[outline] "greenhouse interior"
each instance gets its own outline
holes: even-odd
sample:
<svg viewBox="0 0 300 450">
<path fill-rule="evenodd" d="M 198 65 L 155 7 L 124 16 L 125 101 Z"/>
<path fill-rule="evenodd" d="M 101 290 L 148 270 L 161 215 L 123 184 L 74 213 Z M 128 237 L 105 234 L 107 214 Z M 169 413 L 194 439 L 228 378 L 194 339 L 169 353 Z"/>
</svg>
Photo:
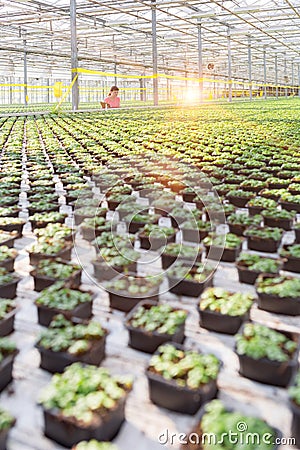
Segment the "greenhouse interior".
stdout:
<svg viewBox="0 0 300 450">
<path fill-rule="evenodd" d="M 300 0 L 0 0 L 0 450 L 223 450 L 289 450 L 300 448 Z"/>
</svg>

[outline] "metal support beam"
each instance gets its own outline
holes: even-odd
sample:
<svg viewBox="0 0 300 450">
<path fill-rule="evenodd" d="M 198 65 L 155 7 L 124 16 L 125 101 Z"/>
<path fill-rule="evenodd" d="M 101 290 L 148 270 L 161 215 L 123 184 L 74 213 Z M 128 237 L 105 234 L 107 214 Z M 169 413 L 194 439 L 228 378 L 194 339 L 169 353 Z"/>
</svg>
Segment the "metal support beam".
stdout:
<svg viewBox="0 0 300 450">
<path fill-rule="evenodd" d="M 24 104 L 27 105 L 28 92 L 27 89 L 28 80 L 27 73 L 27 60 L 26 43 L 26 39 L 23 40 L 24 48 L 24 57 L 23 61 L 24 77 Z"/>
<path fill-rule="evenodd" d="M 76 15 L 76 0 L 70 0 L 70 16 L 71 38 L 71 69 L 73 70 L 78 68 L 78 57 L 77 38 Z M 79 105 L 79 89 L 78 76 L 73 85 L 72 90 L 72 111 L 77 110 Z M 71 81 L 73 81 L 77 74 L 72 71 L 71 74 Z"/>
<path fill-rule="evenodd" d="M 199 97 L 201 103 L 203 100 L 203 68 L 202 49 L 202 30 L 201 21 L 199 18 L 197 22 L 198 36 L 198 67 L 199 87 Z"/>
<path fill-rule="evenodd" d="M 252 53 L 251 42 L 251 38 L 249 35 L 248 40 L 248 68 L 249 86 L 249 98 L 251 102 L 253 98 L 252 89 Z"/>
<path fill-rule="evenodd" d="M 263 55 L 263 63 L 264 83 L 263 90 L 264 94 L 264 98 L 266 101 L 267 97 L 267 85 L 266 87 L 267 79 L 267 74 L 266 57 L 266 49 L 264 46 Z"/>
<path fill-rule="evenodd" d="M 292 59 L 292 73 L 291 78 L 292 76 L 291 86 L 295 87 L 294 86 L 294 62 Z M 294 93 L 294 88 L 293 91 Z"/>
<path fill-rule="evenodd" d="M 156 0 L 151 0 L 153 4 L 152 6 L 151 4 L 152 16 L 152 52 L 153 74 L 153 98 L 154 106 L 158 106 L 158 76 L 157 78 L 158 72 L 158 65 L 157 44 L 157 30 L 156 9 Z"/>
<path fill-rule="evenodd" d="M 285 53 L 284 58 L 284 75 L 285 79 L 284 81 L 287 86 L 287 58 Z M 285 95 L 286 99 L 288 95 L 288 91 L 286 86 L 285 88 Z"/>
<path fill-rule="evenodd" d="M 9 103 L 12 104 L 13 102 L 12 87 L 13 82 L 13 78 L 11 75 L 9 78 L 9 85 L 10 83 L 9 92 Z"/>
<path fill-rule="evenodd" d="M 232 65 L 231 46 L 231 40 L 230 29 L 228 26 L 227 31 L 227 38 L 228 56 L 228 82 L 229 98 L 229 102 L 232 102 Z"/>
<path fill-rule="evenodd" d="M 276 98 L 278 99 L 279 92 L 278 87 L 278 57 L 276 53 L 275 58 L 275 77 L 276 93 Z"/>
<path fill-rule="evenodd" d="M 114 72 L 115 76 L 117 73 L 117 68 L 116 55 L 114 58 Z M 114 85 L 117 85 L 117 76 L 116 76 L 114 78 Z"/>
</svg>

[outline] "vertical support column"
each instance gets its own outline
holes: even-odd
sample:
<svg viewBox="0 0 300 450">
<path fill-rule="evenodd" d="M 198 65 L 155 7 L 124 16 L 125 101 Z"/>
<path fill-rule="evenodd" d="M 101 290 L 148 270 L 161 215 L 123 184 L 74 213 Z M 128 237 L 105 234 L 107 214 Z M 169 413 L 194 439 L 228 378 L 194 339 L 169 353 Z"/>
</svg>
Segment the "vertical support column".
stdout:
<svg viewBox="0 0 300 450">
<path fill-rule="evenodd" d="M 49 105 L 50 101 L 50 81 L 48 77 L 47 79 L 47 83 L 46 85 L 48 86 L 47 93 L 47 102 Z"/>
<path fill-rule="evenodd" d="M 78 57 L 77 38 L 76 15 L 76 0 L 70 0 L 70 16 L 71 38 L 71 69 L 78 69 Z M 72 111 L 77 110 L 79 105 L 79 83 L 77 78 L 73 85 L 72 90 Z M 73 81 L 77 74 L 72 71 L 71 76 L 71 80 Z"/>
<path fill-rule="evenodd" d="M 13 77 L 11 75 L 9 78 L 9 85 L 10 83 L 9 92 L 9 104 L 12 104 L 13 103 L 12 92 Z"/>
<path fill-rule="evenodd" d="M 284 79 L 285 85 L 287 85 L 287 62 L 286 53 L 284 56 Z M 285 87 L 285 96 L 287 99 L 288 95 L 288 91 L 287 87 Z"/>
<path fill-rule="evenodd" d="M 278 99 L 279 90 L 278 89 L 278 57 L 276 53 L 275 58 L 275 77 L 276 93 L 276 99 Z"/>
<path fill-rule="evenodd" d="M 117 75 L 117 68 L 116 55 L 114 58 L 114 74 Z M 114 85 L 117 85 L 117 76 L 115 76 L 114 79 Z"/>
<path fill-rule="evenodd" d="M 152 0 L 150 1 L 154 4 L 151 5 L 152 15 L 152 52 L 153 74 L 153 99 L 154 107 L 158 105 L 158 67 L 157 46 L 157 39 L 156 6 L 156 0 Z"/>
<path fill-rule="evenodd" d="M 291 84 L 292 88 L 292 92 L 294 95 L 294 62 L 292 59 L 292 79 Z"/>
<path fill-rule="evenodd" d="M 265 101 L 267 98 L 267 85 L 266 87 L 267 79 L 267 74 L 266 57 L 266 49 L 264 46 L 263 55 L 263 66 L 264 66 L 263 70 L 264 76 L 264 88 L 263 86 L 264 97 Z"/>
<path fill-rule="evenodd" d="M 300 98 L 300 63 L 298 63 L 298 95 Z"/>
<path fill-rule="evenodd" d="M 231 46 L 231 40 L 230 29 L 228 25 L 227 32 L 227 38 L 228 56 L 228 82 L 229 98 L 229 102 L 232 102 L 232 65 Z"/>
<path fill-rule="evenodd" d="M 252 81 L 252 53 L 251 42 L 251 38 L 252 37 L 248 36 L 248 69 L 249 87 L 249 98 L 251 102 L 253 98 Z"/>
<path fill-rule="evenodd" d="M 201 20 L 199 19 L 197 20 L 198 40 L 198 67 L 199 87 L 199 97 L 201 103 L 203 100 L 203 68 L 202 49 L 202 31 Z"/>
<path fill-rule="evenodd" d="M 24 82 L 23 80 L 24 86 L 24 104 L 27 105 L 28 92 L 27 89 L 28 80 L 27 73 L 27 58 L 26 43 L 26 39 L 23 40 L 24 50 L 24 67 L 23 65 L 24 73 Z"/>
</svg>

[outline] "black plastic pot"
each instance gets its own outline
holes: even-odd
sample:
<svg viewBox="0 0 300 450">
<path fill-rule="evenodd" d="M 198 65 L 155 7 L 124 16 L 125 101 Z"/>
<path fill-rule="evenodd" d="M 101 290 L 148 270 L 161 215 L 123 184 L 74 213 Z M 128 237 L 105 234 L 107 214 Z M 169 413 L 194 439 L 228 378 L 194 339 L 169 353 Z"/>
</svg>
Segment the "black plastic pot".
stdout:
<svg viewBox="0 0 300 450">
<path fill-rule="evenodd" d="M 3 298 L 14 299 L 16 296 L 16 292 L 18 283 L 20 280 L 20 278 L 16 277 L 14 277 L 14 280 L 9 283 L 4 284 L 0 286 L 0 297 Z"/>
<path fill-rule="evenodd" d="M 187 229 L 183 228 L 181 229 L 182 233 L 182 236 L 184 241 L 192 242 L 196 243 L 200 243 L 204 238 L 208 236 L 209 232 L 210 231 L 205 230 L 193 229 Z"/>
<path fill-rule="evenodd" d="M 241 376 L 263 383 L 276 386 L 285 387 L 289 384 L 292 378 L 297 371 L 299 365 L 298 361 L 299 347 L 299 335 L 279 330 L 277 330 L 298 343 L 298 348 L 291 360 L 284 362 L 272 361 L 266 358 L 255 359 L 246 355 L 238 355 L 240 366 L 239 372 Z"/>
<path fill-rule="evenodd" d="M 288 255 L 284 257 L 283 271 L 284 270 L 292 272 L 299 273 L 300 273 L 300 258 L 295 257 L 291 255 Z"/>
<path fill-rule="evenodd" d="M 100 339 L 93 342 L 92 347 L 88 352 L 83 354 L 77 355 L 72 355 L 66 352 L 55 352 L 50 349 L 46 349 L 38 344 L 36 346 L 40 354 L 41 359 L 40 362 L 40 367 L 45 370 L 51 373 L 62 373 L 67 366 L 72 364 L 76 362 L 81 362 L 81 363 L 99 366 L 102 361 L 105 357 L 105 351 L 106 335 Z"/>
<path fill-rule="evenodd" d="M 145 300 L 150 301 L 156 304 L 159 299 L 159 287 L 157 286 L 149 290 L 147 294 L 145 293 L 142 298 L 132 296 L 132 294 L 124 292 L 123 291 L 118 293 L 116 292 L 109 292 L 109 299 L 111 309 L 116 309 L 127 313 L 135 307 L 141 302 Z"/>
<path fill-rule="evenodd" d="M 270 227 L 278 227 L 283 229 L 287 231 L 291 230 L 293 226 L 293 219 L 278 219 L 266 217 L 262 217 L 264 218 L 264 225 Z"/>
<path fill-rule="evenodd" d="M 213 276 L 211 275 L 203 282 L 198 282 L 190 280 L 182 279 L 178 279 L 174 277 L 167 275 L 169 286 L 173 286 L 168 290 L 172 293 L 176 295 L 182 295 L 190 297 L 199 297 L 202 293 L 207 287 L 211 287 L 213 284 Z"/>
<path fill-rule="evenodd" d="M 125 221 L 126 225 L 127 223 L 128 231 L 129 233 L 134 234 L 138 232 L 144 227 L 146 223 L 144 222 L 132 222 L 134 221 L 129 222 Z M 151 222 L 151 223 L 156 224 L 158 223 L 158 218 L 155 222 Z"/>
<path fill-rule="evenodd" d="M 14 241 L 19 238 L 19 236 L 17 233 L 16 235 L 9 238 L 5 241 L 1 242 L 0 246 L 1 245 L 4 245 L 10 248 L 13 248 L 14 246 Z"/>
<path fill-rule="evenodd" d="M 1 393 L 12 380 L 12 372 L 14 360 L 18 352 L 19 351 L 15 351 L 15 352 L 5 357 L 0 363 L 0 391 Z"/>
<path fill-rule="evenodd" d="M 143 234 L 144 233 L 139 233 L 138 237 L 139 236 L 141 247 L 143 249 L 155 251 L 167 244 L 173 242 L 175 242 L 176 237 L 176 233 L 166 239 L 162 238 L 151 238 L 151 243 L 149 237 Z"/>
<path fill-rule="evenodd" d="M 8 271 L 10 272 L 14 271 L 14 266 L 15 258 L 9 258 L 0 262 L 0 267 L 4 268 Z"/>
<path fill-rule="evenodd" d="M 4 225 L 0 225 L 0 230 L 6 231 L 8 232 L 17 231 L 20 237 L 22 234 L 23 228 L 26 222 L 25 220 L 21 223 L 14 224 L 14 223 Z"/>
<path fill-rule="evenodd" d="M 296 239 L 295 243 L 300 243 L 300 228 L 294 230 L 295 232 Z"/>
<path fill-rule="evenodd" d="M 293 210 L 297 212 L 298 213 L 300 213 L 300 204 L 298 203 L 293 203 L 282 201 L 279 202 L 282 207 L 288 211 L 293 211 Z"/>
<path fill-rule="evenodd" d="M 185 323 L 181 324 L 177 329 L 175 333 L 171 335 L 159 333 L 155 331 L 151 332 L 144 331 L 142 328 L 136 328 L 131 325 L 130 322 L 135 313 L 140 306 L 146 307 L 149 306 L 149 308 L 157 304 L 156 302 L 150 301 L 142 301 L 135 307 L 132 310 L 126 317 L 125 322 L 125 326 L 129 333 L 129 346 L 134 349 L 148 353 L 154 353 L 159 346 L 167 342 L 175 342 L 181 344 L 184 342 L 185 336 Z"/>
<path fill-rule="evenodd" d="M 51 308 L 41 305 L 36 305 L 38 309 L 38 322 L 40 325 L 48 327 L 50 323 L 53 319 L 55 315 L 62 314 L 67 318 L 70 319 L 73 317 L 84 319 L 89 319 L 92 314 L 92 299 L 91 301 L 82 303 L 77 306 L 72 310 L 62 310 L 55 308 Z"/>
<path fill-rule="evenodd" d="M 237 262 L 236 266 L 238 271 L 239 282 L 242 283 L 254 285 L 257 278 L 262 272 L 251 270 L 249 270 L 246 266 L 240 265 Z M 274 274 L 267 274 L 265 275 L 271 276 Z M 278 273 L 280 269 L 280 267 L 279 266 Z"/>
<path fill-rule="evenodd" d="M 248 207 L 249 215 L 251 216 L 258 215 L 265 209 L 264 207 L 256 206 L 248 206 L 246 205 L 247 209 Z"/>
<path fill-rule="evenodd" d="M 54 284 L 55 282 L 60 281 L 60 280 L 53 278 L 48 277 L 41 275 L 38 274 L 36 270 L 34 270 L 30 272 L 30 274 L 34 280 L 34 290 L 38 292 L 39 292 Z M 78 270 L 68 278 L 64 279 L 65 283 L 71 288 L 75 289 L 79 287 L 81 282 L 81 278 L 82 270 Z"/>
<path fill-rule="evenodd" d="M 122 266 L 109 266 L 106 262 L 94 261 L 93 260 L 94 276 L 100 281 L 109 281 L 113 278 L 119 273 L 123 273 L 125 269 L 126 268 Z M 137 269 L 137 263 L 135 262 L 127 266 L 126 267 L 127 272 L 131 272 L 135 273 Z"/>
<path fill-rule="evenodd" d="M 251 250 L 268 253 L 276 253 L 280 245 L 281 241 L 282 240 L 276 241 L 272 239 L 264 239 L 256 237 L 248 236 L 247 239 L 248 245 L 248 249 Z"/>
<path fill-rule="evenodd" d="M 280 297 L 276 295 L 269 294 L 263 293 L 259 293 L 256 288 L 257 298 L 257 302 L 259 309 L 260 309 L 279 314 L 291 315 L 292 316 L 300 315 L 300 297 L 296 298 L 286 297 Z M 262 275 L 262 279 L 276 277 L 276 275 L 266 275 Z"/>
<path fill-rule="evenodd" d="M 199 318 L 200 318 L 199 322 L 201 327 L 215 332 L 233 335 L 238 331 L 243 323 L 249 320 L 250 313 L 248 312 L 241 316 L 232 316 L 208 310 L 202 310 L 198 307 Z"/>
<path fill-rule="evenodd" d="M 17 310 L 15 309 L 14 309 L 6 315 L 4 319 L 0 320 L 0 337 L 8 336 L 10 334 L 14 331 L 14 325 L 15 315 Z M 1 303 L 1 299 L 0 301 Z"/>
<path fill-rule="evenodd" d="M 207 256 L 207 258 L 209 254 L 209 259 L 216 260 L 220 260 L 224 262 L 235 262 L 241 252 L 242 246 L 241 244 L 239 247 L 233 248 L 225 248 L 224 247 L 223 252 L 221 247 L 213 246 L 205 246 Z M 219 258 L 219 257 L 221 253 L 221 258 Z"/>
<path fill-rule="evenodd" d="M 234 234 L 238 236 L 243 236 L 243 234 L 247 227 L 247 225 L 235 224 L 228 224 L 229 226 L 229 232 Z"/>
<path fill-rule="evenodd" d="M 28 210 L 29 216 L 31 216 L 35 214 L 36 213 L 43 213 L 58 212 L 60 208 L 60 206 L 62 205 L 58 204 L 46 210 L 46 211 L 41 208 L 37 209 L 33 208 L 32 209 L 29 205 Z"/>
<path fill-rule="evenodd" d="M 230 203 L 239 208 L 244 208 L 248 201 L 249 201 L 249 197 L 245 198 L 246 197 L 241 197 L 229 195 L 226 196 L 226 197 Z"/>
<path fill-rule="evenodd" d="M 187 261 L 193 264 L 201 262 L 202 257 L 202 253 L 198 253 L 197 257 L 193 258 L 189 258 L 177 256 L 169 255 L 165 253 L 162 253 L 161 257 L 162 263 L 162 268 L 165 270 L 171 266 L 174 263 L 178 261 Z"/>
<path fill-rule="evenodd" d="M 32 225 L 32 230 L 36 229 L 37 228 L 43 228 L 47 226 L 49 224 L 56 223 L 61 223 L 61 224 L 65 223 L 65 217 L 58 220 L 56 220 L 52 222 L 48 222 L 38 221 L 30 219 L 31 227 Z"/>
<path fill-rule="evenodd" d="M 117 435 L 125 418 L 125 398 L 120 401 L 114 409 L 101 416 L 101 419 L 97 425 L 83 426 L 74 420 L 63 417 L 57 410 L 44 410 L 45 434 L 49 438 L 66 447 L 70 448 L 78 443 L 82 441 L 88 441 L 94 439 L 98 441 L 110 441 Z"/>
<path fill-rule="evenodd" d="M 174 380 L 167 380 L 155 373 L 151 372 L 147 369 L 146 374 L 149 386 L 149 394 L 151 402 L 159 406 L 169 410 L 191 415 L 195 414 L 204 403 L 216 397 L 218 390 L 216 380 L 213 380 L 197 389 L 191 389 L 187 387 L 178 386 Z M 178 344 L 173 344 L 176 348 L 184 350 L 184 347 Z"/>
<path fill-rule="evenodd" d="M 194 200 L 197 194 L 195 193 L 197 192 L 188 192 L 186 193 L 182 192 L 182 197 L 184 202 L 192 203 Z"/>
<path fill-rule="evenodd" d="M 59 252 L 55 254 L 51 255 L 40 253 L 29 252 L 30 263 L 32 266 L 36 266 L 39 262 L 46 259 L 49 260 L 62 259 L 66 261 L 70 261 L 71 259 L 71 254 L 73 247 L 73 243 L 67 243 L 67 240 L 66 242 L 66 246 Z"/>
<path fill-rule="evenodd" d="M 292 411 L 293 417 L 292 416 L 291 436 L 296 439 L 296 448 L 300 448 L 300 406 L 291 400 L 290 401 L 290 407 Z"/>
</svg>

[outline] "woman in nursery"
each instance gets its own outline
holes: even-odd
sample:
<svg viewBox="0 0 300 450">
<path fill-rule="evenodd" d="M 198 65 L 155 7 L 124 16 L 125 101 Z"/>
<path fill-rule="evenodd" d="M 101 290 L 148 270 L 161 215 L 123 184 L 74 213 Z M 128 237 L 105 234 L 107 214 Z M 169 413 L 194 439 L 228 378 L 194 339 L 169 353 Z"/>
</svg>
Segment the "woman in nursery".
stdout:
<svg viewBox="0 0 300 450">
<path fill-rule="evenodd" d="M 120 106 L 120 98 L 118 97 L 119 89 L 117 86 L 112 86 L 108 95 L 101 104 L 102 108 L 119 108 Z"/>
</svg>

